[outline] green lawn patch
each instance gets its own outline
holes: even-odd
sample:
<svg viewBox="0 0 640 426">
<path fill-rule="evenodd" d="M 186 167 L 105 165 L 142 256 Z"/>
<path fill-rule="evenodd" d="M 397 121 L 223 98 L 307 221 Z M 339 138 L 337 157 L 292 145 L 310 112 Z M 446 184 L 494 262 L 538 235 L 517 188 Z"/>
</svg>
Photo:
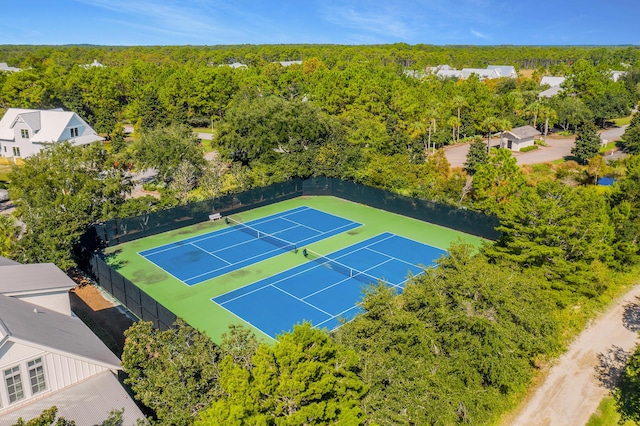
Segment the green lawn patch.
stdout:
<svg viewBox="0 0 640 426">
<path fill-rule="evenodd" d="M 631 426 L 636 424 L 633 422 L 628 422 L 620 423 L 620 415 L 617 410 L 614 399 L 608 395 L 601 402 L 598 408 L 586 424 L 586 426 L 614 426 L 616 425 Z"/>
<path fill-rule="evenodd" d="M 630 123 L 632 116 L 627 116 L 629 117 L 625 117 L 613 119 L 611 121 L 615 123 L 616 126 L 621 127 Z"/>
</svg>

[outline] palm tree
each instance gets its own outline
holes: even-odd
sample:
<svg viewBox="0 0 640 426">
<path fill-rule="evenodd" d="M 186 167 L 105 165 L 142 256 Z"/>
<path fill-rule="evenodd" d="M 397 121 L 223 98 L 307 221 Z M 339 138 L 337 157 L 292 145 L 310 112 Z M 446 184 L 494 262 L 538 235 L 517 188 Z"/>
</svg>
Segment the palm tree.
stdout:
<svg viewBox="0 0 640 426">
<path fill-rule="evenodd" d="M 540 108 L 539 113 L 540 117 L 545 119 L 545 124 L 543 138 L 543 139 L 546 144 L 546 138 L 548 133 L 549 121 L 551 119 L 557 119 L 557 114 L 555 110 L 550 107 L 546 105 L 544 105 Z"/>
<path fill-rule="evenodd" d="M 487 152 L 490 153 L 491 143 L 491 138 L 492 132 L 496 131 L 500 128 L 502 123 L 500 119 L 494 116 L 489 116 L 484 119 L 481 126 L 483 128 L 488 130 Z"/>
<path fill-rule="evenodd" d="M 459 123 L 460 123 L 457 128 L 456 142 L 460 141 L 459 140 L 460 128 L 462 123 L 461 120 L 461 109 L 466 106 L 468 106 L 468 103 L 464 97 L 460 95 L 456 95 L 451 99 L 451 103 L 453 107 L 457 109 L 457 118 Z"/>
<path fill-rule="evenodd" d="M 540 101 L 536 101 L 531 104 L 527 106 L 526 110 L 527 114 L 533 116 L 533 127 L 536 128 L 537 124 L 537 120 L 540 113 L 540 111 L 544 106 Z"/>
<path fill-rule="evenodd" d="M 430 153 L 431 147 L 431 140 L 432 132 L 436 133 L 436 121 L 439 116 L 439 109 L 440 105 L 436 103 L 433 103 L 427 106 L 426 113 L 426 117 L 429 124 L 428 127 L 428 136 L 427 155 L 431 154 Z M 433 151 L 435 154 L 435 143 L 433 147 Z"/>
<path fill-rule="evenodd" d="M 452 129 L 452 142 L 455 143 L 457 142 L 456 137 L 456 128 L 457 130 L 461 126 L 461 122 L 459 118 L 455 116 L 451 116 L 447 121 L 447 123 Z"/>
</svg>

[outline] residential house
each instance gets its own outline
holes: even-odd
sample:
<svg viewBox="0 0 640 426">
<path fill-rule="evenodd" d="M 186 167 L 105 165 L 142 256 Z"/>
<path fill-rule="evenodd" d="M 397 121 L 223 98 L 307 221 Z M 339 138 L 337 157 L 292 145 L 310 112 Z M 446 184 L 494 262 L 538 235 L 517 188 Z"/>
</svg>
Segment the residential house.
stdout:
<svg viewBox="0 0 640 426">
<path fill-rule="evenodd" d="M 0 72 L 7 72 L 11 73 L 14 72 L 18 72 L 22 70 L 20 68 L 8 66 L 8 64 L 4 62 L 0 62 Z"/>
<path fill-rule="evenodd" d="M 104 67 L 105 66 L 95 59 L 94 59 L 92 63 L 88 64 L 81 65 L 81 66 L 86 69 L 99 67 L 98 68 Z"/>
<path fill-rule="evenodd" d="M 462 78 L 467 79 L 473 74 L 477 75 L 480 80 L 501 78 L 500 71 L 494 69 L 470 68 L 464 68 L 461 70 Z"/>
<path fill-rule="evenodd" d="M 486 67 L 489 70 L 494 70 L 498 71 L 500 78 L 517 78 L 517 72 L 513 66 L 497 65 L 490 65 Z"/>
<path fill-rule="evenodd" d="M 81 118 L 75 112 L 63 111 L 62 109 L 40 110 L 9 108 L 0 121 L 0 156 L 4 157 L 23 158 L 37 154 L 48 145 L 68 140 L 75 145 L 84 145 L 104 140 Z"/>
<path fill-rule="evenodd" d="M 540 82 L 540 86 L 550 86 L 538 94 L 538 97 L 543 98 L 550 98 L 560 93 L 563 89 L 561 86 L 567 78 L 560 76 L 543 76 Z"/>
<path fill-rule="evenodd" d="M 616 82 L 622 77 L 625 75 L 626 71 L 615 71 L 613 70 L 610 72 L 611 78 L 614 82 Z"/>
<path fill-rule="evenodd" d="M 287 67 L 293 65 L 302 65 L 303 61 L 301 60 L 295 60 L 291 61 L 283 61 L 279 62 L 280 65 L 284 67 Z"/>
<path fill-rule="evenodd" d="M 560 76 L 543 76 L 540 82 L 540 86 L 544 86 L 547 85 L 552 88 L 553 87 L 559 87 L 566 79 L 566 77 Z"/>
<path fill-rule="evenodd" d="M 441 69 L 436 72 L 436 76 L 441 79 L 450 78 L 454 78 L 461 79 L 463 78 L 463 74 L 460 70 L 450 69 Z"/>
<path fill-rule="evenodd" d="M 535 137 L 542 134 L 532 126 L 526 125 L 503 132 L 501 140 L 500 147 L 509 149 L 513 151 L 519 151 L 525 147 L 534 145 Z"/>
<path fill-rule="evenodd" d="M 0 258 L 0 355 L 0 424 L 14 424 L 19 417 L 27 420 L 36 417 L 44 410 L 54 406 L 58 407 L 58 415 L 74 421 L 79 425 L 92 425 L 101 424 L 112 410 L 123 410 L 123 425 L 135 425 L 137 419 L 145 417 L 118 381 L 116 374 L 121 369 L 119 360 L 93 333 L 82 321 L 70 312 L 68 290 L 76 285 L 65 274 L 52 264 L 40 264 L 22 265 L 4 258 Z"/>
</svg>

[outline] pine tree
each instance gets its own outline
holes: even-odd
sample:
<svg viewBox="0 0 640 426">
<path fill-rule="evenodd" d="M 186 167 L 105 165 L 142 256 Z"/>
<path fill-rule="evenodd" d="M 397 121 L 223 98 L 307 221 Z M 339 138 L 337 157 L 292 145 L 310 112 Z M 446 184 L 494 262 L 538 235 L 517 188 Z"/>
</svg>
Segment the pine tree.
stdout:
<svg viewBox="0 0 640 426">
<path fill-rule="evenodd" d="M 474 140 L 471 144 L 468 152 L 466 158 L 464 165 L 465 170 L 469 175 L 473 175 L 477 170 L 478 165 L 487 164 L 489 156 L 487 152 L 486 146 L 483 141 L 484 140 L 478 138 Z"/>
<path fill-rule="evenodd" d="M 588 161 L 599 153 L 601 141 L 595 125 L 591 122 L 586 122 L 578 130 L 574 147 L 572 148 L 571 152 L 581 164 L 586 164 Z"/>
<path fill-rule="evenodd" d="M 635 113 L 628 127 L 622 137 L 623 142 L 625 151 L 634 154 L 640 153 L 640 113 Z"/>
</svg>

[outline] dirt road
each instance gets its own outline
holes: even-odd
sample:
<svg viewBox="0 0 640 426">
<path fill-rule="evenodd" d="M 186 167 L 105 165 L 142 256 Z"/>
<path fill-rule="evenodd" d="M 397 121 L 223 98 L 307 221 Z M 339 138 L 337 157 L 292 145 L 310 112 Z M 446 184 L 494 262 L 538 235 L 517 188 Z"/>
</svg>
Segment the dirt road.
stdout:
<svg viewBox="0 0 640 426">
<path fill-rule="evenodd" d="M 585 329 L 562 357 L 558 359 L 541 385 L 513 420 L 506 424 L 527 426 L 584 425 L 595 411 L 603 397 L 607 395 L 612 385 L 638 341 L 638 332 L 640 328 L 640 284 L 631 290 L 619 300 L 601 317 L 595 320 L 592 325 Z"/>
</svg>

